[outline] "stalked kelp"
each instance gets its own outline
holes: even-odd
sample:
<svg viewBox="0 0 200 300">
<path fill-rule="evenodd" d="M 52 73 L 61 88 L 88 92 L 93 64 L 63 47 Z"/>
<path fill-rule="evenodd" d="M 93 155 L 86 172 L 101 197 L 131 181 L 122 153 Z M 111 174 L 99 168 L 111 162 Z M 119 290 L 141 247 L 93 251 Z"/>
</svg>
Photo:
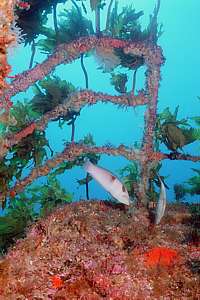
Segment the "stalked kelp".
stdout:
<svg viewBox="0 0 200 300">
<path fill-rule="evenodd" d="M 34 90 L 35 95 L 34 96 L 31 102 L 32 110 L 40 114 L 40 116 L 56 108 L 59 104 L 63 104 L 64 100 L 68 97 L 69 94 L 75 91 L 75 87 L 72 84 L 60 79 L 59 77 L 53 76 L 52 78 L 50 77 L 45 78 L 47 79 L 42 80 L 37 84 L 35 85 Z M 67 111 L 64 115 L 60 115 L 56 120 L 57 122 L 59 119 L 59 125 L 61 125 L 64 121 L 68 121 L 68 122 L 75 118 L 79 113 L 77 110 L 77 112 L 73 111 Z"/>
<path fill-rule="evenodd" d="M 81 13 L 80 9 L 75 8 L 77 7 L 71 7 L 73 8 L 69 11 L 65 9 L 64 10 L 63 12 L 59 14 L 59 20 L 57 25 L 57 29 L 56 31 L 48 27 L 44 26 L 41 30 L 42 34 L 47 37 L 44 39 L 40 39 L 37 43 L 37 44 L 42 52 L 49 53 L 53 52 L 54 48 L 58 45 L 64 43 L 70 42 L 83 36 L 89 36 L 89 35 L 94 33 L 91 21 L 84 17 Z"/>
<path fill-rule="evenodd" d="M 47 156 L 48 150 L 52 156 L 53 154 L 52 150 L 50 147 L 48 141 L 45 136 L 45 132 L 38 131 L 34 131 L 30 132 L 26 138 L 20 140 L 18 144 L 13 145 L 10 150 L 9 154 L 1 160 L 1 166 L 0 170 L 1 174 L 0 186 L 1 192 L 1 200 L 4 202 L 6 199 L 6 190 L 12 187 L 14 181 L 19 180 L 23 177 L 23 172 L 31 167 L 36 167 L 40 165 L 48 155 Z M 5 131 L 7 136 L 18 133 L 19 129 L 26 134 L 25 130 L 29 129 L 31 124 L 36 120 L 39 115 L 32 110 L 30 103 L 23 102 L 17 102 L 16 105 L 11 108 L 10 113 L 15 121 L 14 124 L 3 124 L 2 131 L 3 132 Z M 2 140 L 4 139 L 4 135 L 2 133 Z"/>
<path fill-rule="evenodd" d="M 126 93 L 127 91 L 126 84 L 128 80 L 128 78 L 126 74 L 122 73 L 114 74 L 113 72 L 111 75 L 111 83 L 114 87 L 117 92 L 122 93 Z"/>
<path fill-rule="evenodd" d="M 158 115 L 157 119 L 155 132 L 156 134 L 156 142 L 160 142 L 165 144 L 168 149 L 174 152 L 177 152 L 178 150 L 182 150 L 183 147 L 200 139 L 200 132 L 199 128 L 193 127 L 190 124 L 190 119 L 194 119 L 192 118 L 178 119 L 177 114 L 178 116 L 178 112 L 179 106 L 177 106 L 174 112 L 175 113 L 171 113 L 168 106 L 163 112 L 162 112 Z"/>
</svg>

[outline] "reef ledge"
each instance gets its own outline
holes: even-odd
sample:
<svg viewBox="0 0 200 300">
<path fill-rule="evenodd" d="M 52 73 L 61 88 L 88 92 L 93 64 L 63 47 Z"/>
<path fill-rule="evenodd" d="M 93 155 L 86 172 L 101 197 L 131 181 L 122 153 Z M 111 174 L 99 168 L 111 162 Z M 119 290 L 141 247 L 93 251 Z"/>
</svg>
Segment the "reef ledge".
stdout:
<svg viewBox="0 0 200 300">
<path fill-rule="evenodd" d="M 141 207 L 131 212 L 123 205 L 113 204 L 106 201 L 99 201 L 95 200 L 76 202 L 62 206 L 45 218 L 40 220 L 29 228 L 25 238 L 17 241 L 16 243 L 0 261 L 0 300 L 35 299 L 73 300 L 77 299 L 94 300 L 105 299 L 109 300 L 160 299 L 200 299 L 199 289 L 200 283 L 200 254 L 199 245 L 192 242 L 190 238 L 192 225 L 191 216 L 185 206 L 168 205 L 166 215 L 159 226 L 154 226 L 150 223 L 147 211 Z"/>
</svg>

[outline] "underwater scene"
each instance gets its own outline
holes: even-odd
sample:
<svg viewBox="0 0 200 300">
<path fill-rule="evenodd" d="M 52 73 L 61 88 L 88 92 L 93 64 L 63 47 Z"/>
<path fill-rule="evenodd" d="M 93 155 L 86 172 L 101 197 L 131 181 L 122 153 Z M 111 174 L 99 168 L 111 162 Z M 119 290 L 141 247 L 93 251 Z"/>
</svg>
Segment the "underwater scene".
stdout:
<svg viewBox="0 0 200 300">
<path fill-rule="evenodd" d="M 196 0 L 33 0 L 0 0 L 0 300 L 147 300 L 200 300 L 200 108 L 199 65 L 200 41 L 198 37 L 200 2 Z"/>
</svg>

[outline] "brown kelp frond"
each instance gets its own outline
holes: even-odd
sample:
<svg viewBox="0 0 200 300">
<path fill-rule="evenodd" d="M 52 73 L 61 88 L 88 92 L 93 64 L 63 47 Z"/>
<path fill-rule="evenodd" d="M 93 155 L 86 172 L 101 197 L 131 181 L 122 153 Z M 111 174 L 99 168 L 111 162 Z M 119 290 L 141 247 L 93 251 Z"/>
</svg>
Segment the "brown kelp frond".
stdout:
<svg viewBox="0 0 200 300">
<path fill-rule="evenodd" d="M 5 195 L 11 186 L 14 178 L 20 180 L 23 176 L 24 169 L 28 169 L 32 164 L 34 168 L 35 167 L 40 165 L 48 155 L 50 150 L 52 156 L 52 151 L 47 140 L 44 132 L 35 130 L 31 130 L 27 136 L 25 135 L 17 144 L 12 146 L 10 149 L 8 157 L 5 156 L 1 161 L 0 171 L 2 180 L 1 178 L 0 182 L 1 198 L 3 202 L 6 200 Z M 30 129 L 39 115 L 32 110 L 30 103 L 26 102 L 17 102 L 12 108 L 11 112 L 13 117 L 15 120 L 15 124 L 10 124 L 6 129 L 6 136 L 8 137 L 14 135 L 19 138 L 19 128 L 21 133 L 22 133 Z"/>
<path fill-rule="evenodd" d="M 53 8 L 53 6 L 56 1 L 56 4 L 61 3 L 65 3 L 66 0 L 47 0 L 49 1 L 43 0 L 39 1 L 35 0 L 29 0 L 28 3 L 30 5 L 29 9 L 22 9 L 19 7 L 17 7 L 15 13 L 17 17 L 16 23 L 19 28 L 21 28 L 23 37 L 24 37 L 25 45 L 31 44 L 42 32 L 43 35 L 43 27 L 47 22 L 48 18 L 47 15 L 51 13 Z M 31 19 L 30 17 L 31 14 Z"/>
<path fill-rule="evenodd" d="M 182 149 L 184 146 L 200 139 L 200 135 L 199 130 L 200 129 L 192 127 L 189 122 L 190 118 L 188 118 L 178 119 L 178 112 L 179 106 L 177 106 L 174 112 L 175 113 L 171 113 L 168 106 L 163 112 L 161 112 L 157 117 L 155 135 L 157 142 L 159 141 L 163 143 L 167 146 L 167 148 L 173 151 L 175 151 L 178 149 Z"/>
<path fill-rule="evenodd" d="M 92 22 L 86 18 L 82 16 L 81 11 L 77 11 L 77 9 L 73 7 L 71 8 L 73 9 L 69 10 L 64 9 L 62 13 L 60 13 L 58 23 L 58 32 L 56 32 L 52 29 L 48 27 L 43 27 L 41 30 L 42 34 L 47 37 L 44 39 L 40 39 L 37 43 L 37 44 L 43 53 L 52 53 L 55 47 L 60 44 L 63 43 L 69 42 L 79 38 L 83 36 L 89 36 L 89 35 L 94 33 L 92 25 Z"/>
<path fill-rule="evenodd" d="M 196 195 L 194 194 L 200 195 L 200 170 L 198 169 L 193 169 L 195 168 L 191 169 L 196 173 L 197 173 L 197 175 L 192 177 L 185 182 L 190 186 L 186 188 L 186 191 L 192 195 Z"/>
<path fill-rule="evenodd" d="M 125 73 L 121 73 L 115 74 L 116 73 L 111 73 L 111 79 L 110 81 L 111 83 L 114 87 L 117 92 L 122 93 L 126 93 L 127 91 L 126 84 L 128 80 L 128 78 L 126 74 Z"/>
<path fill-rule="evenodd" d="M 8 131 L 11 133 L 15 133 L 25 128 L 25 127 L 33 122 L 38 119 L 39 115 L 39 114 L 32 109 L 32 107 L 31 103 L 26 100 L 24 102 L 20 101 L 17 101 L 15 105 L 12 107 L 11 112 L 12 117 L 15 118 L 15 124 L 10 124 Z"/>
<path fill-rule="evenodd" d="M 157 4 L 154 9 L 154 11 L 152 15 L 150 15 L 150 19 L 148 27 L 146 29 L 146 33 L 148 42 L 155 44 L 157 44 L 157 42 L 159 38 L 163 33 L 163 25 L 158 26 L 158 15 L 160 8 L 161 0 L 157 0 Z"/>
<path fill-rule="evenodd" d="M 62 188 L 58 180 L 52 173 L 47 178 L 47 182 L 41 186 L 42 185 L 35 185 L 30 187 L 24 192 L 17 195 L 13 193 L 10 197 L 11 200 L 8 204 L 4 211 L 4 216 L 0 216 L 0 253 L 4 254 L 11 245 L 18 239 L 24 237 L 25 232 L 28 226 L 37 220 L 41 217 L 47 216 L 53 209 L 64 204 L 69 203 L 72 199 L 72 195 L 67 192 L 64 188 Z M 40 208 L 38 211 L 38 206 Z"/>
<path fill-rule="evenodd" d="M 112 36 L 116 38 L 129 39 L 136 41 L 140 41 L 144 38 L 142 38 L 142 33 L 141 26 L 138 21 L 139 21 L 139 18 L 143 15 L 143 11 L 141 11 L 137 13 L 136 12 L 132 5 L 123 8 L 121 13 L 118 12 L 118 3 L 116 0 L 115 5 L 115 6 L 112 11 L 110 16 L 109 25 L 107 29 L 107 34 Z"/>
<path fill-rule="evenodd" d="M 42 115 L 54 109 L 58 105 L 63 103 L 65 99 L 69 96 L 69 94 L 75 91 L 75 87 L 70 83 L 65 80 L 61 80 L 59 77 L 55 76 L 48 76 L 43 80 L 39 81 L 39 83 L 34 87 L 34 91 L 35 95 L 31 101 L 32 109 Z"/>
</svg>

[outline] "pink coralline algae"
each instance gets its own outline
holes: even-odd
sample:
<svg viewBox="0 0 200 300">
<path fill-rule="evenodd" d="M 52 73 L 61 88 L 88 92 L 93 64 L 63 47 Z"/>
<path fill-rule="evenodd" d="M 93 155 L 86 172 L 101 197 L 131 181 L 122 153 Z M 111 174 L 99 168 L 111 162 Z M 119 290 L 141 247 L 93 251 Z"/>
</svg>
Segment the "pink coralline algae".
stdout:
<svg viewBox="0 0 200 300">
<path fill-rule="evenodd" d="M 197 293 L 199 287 L 197 277 L 189 268 L 187 247 L 183 242 L 183 235 L 186 230 L 185 225 L 180 225 L 174 238 L 174 226 L 164 225 L 161 231 L 153 234 L 149 230 L 149 225 L 148 215 L 144 209 L 136 210 L 131 215 L 122 204 L 116 205 L 106 202 L 92 200 L 73 203 L 60 208 L 50 215 L 33 225 L 24 239 L 20 240 L 16 244 L 0 262 L 0 300 L 25 299 L 31 300 L 35 299 L 74 300 L 84 299 L 89 300 L 98 300 L 102 299 L 113 300 L 142 300 L 179 299 L 183 299 Z M 165 271 L 156 265 L 156 269 L 151 267 L 157 262 L 161 252 L 166 255 L 159 260 L 166 266 Z M 181 282 L 182 288 L 177 290 L 177 286 Z M 177 253 L 181 254 L 182 260 L 178 259 Z M 191 282 L 188 286 L 188 277 Z"/>
</svg>

